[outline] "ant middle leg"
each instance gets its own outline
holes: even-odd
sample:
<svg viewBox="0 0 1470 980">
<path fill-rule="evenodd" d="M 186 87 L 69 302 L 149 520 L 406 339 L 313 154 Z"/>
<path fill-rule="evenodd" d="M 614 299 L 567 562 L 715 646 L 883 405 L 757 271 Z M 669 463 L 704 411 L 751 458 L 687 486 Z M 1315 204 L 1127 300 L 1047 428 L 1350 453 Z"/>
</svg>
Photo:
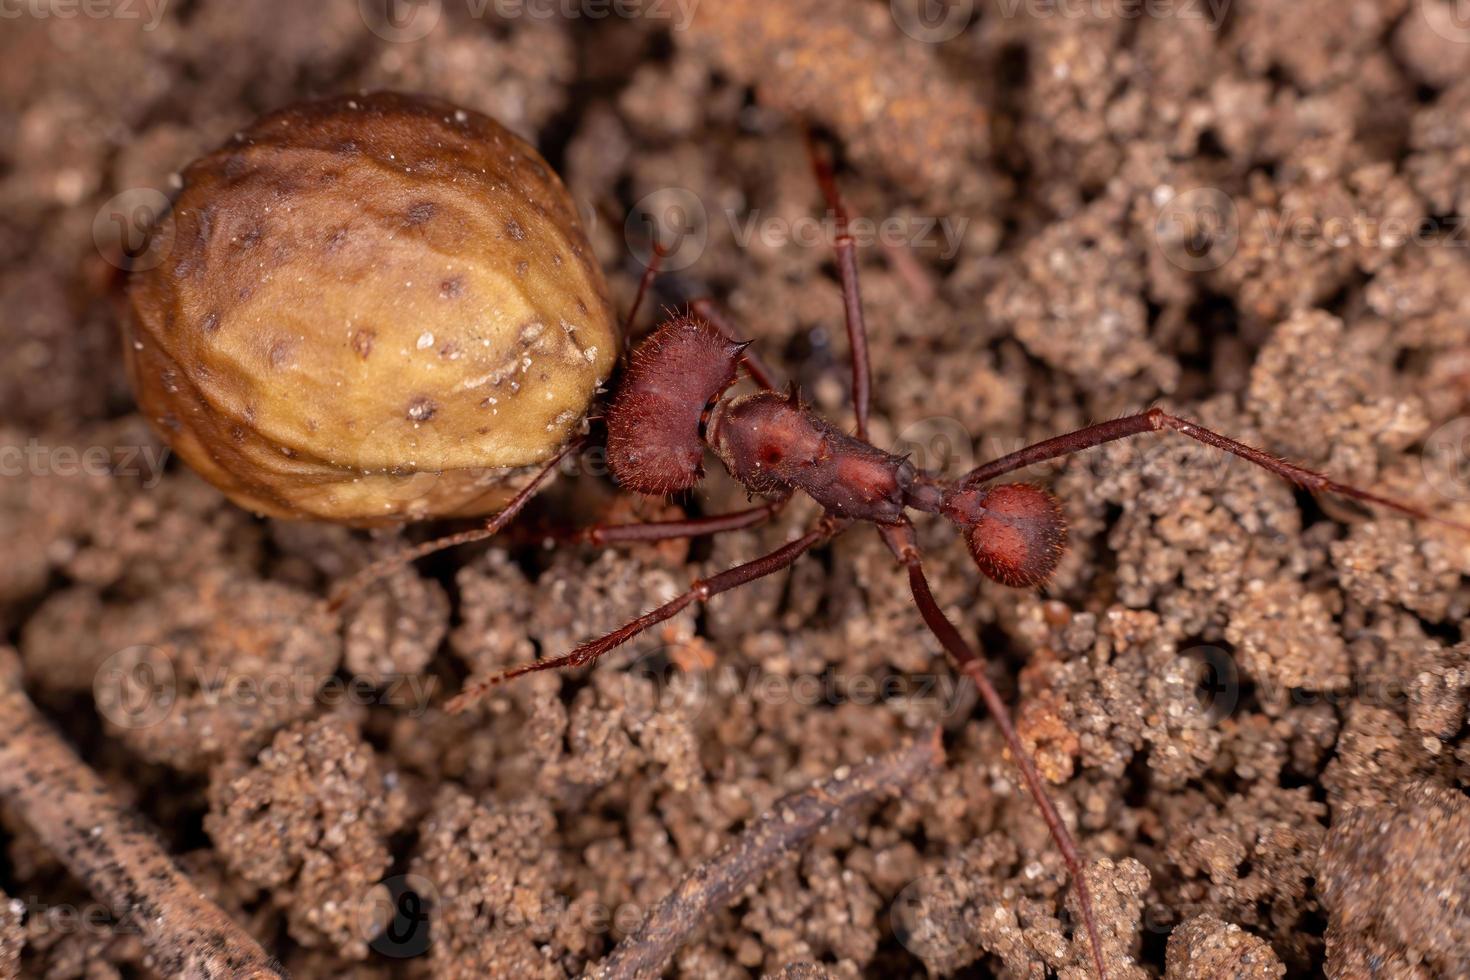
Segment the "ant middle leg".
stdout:
<svg viewBox="0 0 1470 980">
<path fill-rule="evenodd" d="M 1422 508 L 1334 480 L 1326 475 L 1290 462 L 1265 451 L 1242 443 L 1183 418 L 1153 407 L 1149 411 L 1096 424 L 1039 442 L 977 467 L 959 479 L 954 486 L 958 490 L 972 489 L 1001 476 L 1041 462 L 1062 457 L 1107 443 L 1142 434 L 1168 429 L 1251 462 L 1306 490 L 1336 494 L 1395 511 L 1413 517 L 1468 531 L 1470 526 L 1431 514 Z"/>
<path fill-rule="evenodd" d="M 565 536 L 573 542 L 587 544 L 597 547 L 627 543 L 647 543 L 688 538 L 711 536 L 756 526 L 774 518 L 782 511 L 791 498 L 787 495 L 750 508 L 723 514 L 677 520 L 612 524 L 596 524 L 575 529 Z"/>
<path fill-rule="evenodd" d="M 695 602 L 704 602 L 715 596 L 787 568 L 809 550 L 846 530 L 852 522 L 828 516 L 800 537 L 767 554 L 706 578 L 694 581 L 685 592 L 659 607 L 596 639 L 582 644 L 565 655 L 531 663 L 467 684 L 463 691 L 447 704 L 449 713 L 461 713 L 474 705 L 492 688 L 512 679 L 535 672 L 585 666 L 652 627 L 669 619 Z"/>
</svg>

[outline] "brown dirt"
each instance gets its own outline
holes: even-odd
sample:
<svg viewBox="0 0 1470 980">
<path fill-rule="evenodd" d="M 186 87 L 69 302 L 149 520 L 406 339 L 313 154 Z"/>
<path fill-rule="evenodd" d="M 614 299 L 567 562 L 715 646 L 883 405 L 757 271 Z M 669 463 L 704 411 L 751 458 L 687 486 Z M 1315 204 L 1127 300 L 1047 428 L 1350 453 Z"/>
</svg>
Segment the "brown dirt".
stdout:
<svg viewBox="0 0 1470 980">
<path fill-rule="evenodd" d="M 0 642 L 19 649 L 27 692 L 121 800 L 138 808 L 201 887 L 300 977 L 573 976 L 602 959 L 678 881 L 783 796 L 943 722 L 948 763 L 937 777 L 824 832 L 685 944 L 669 969 L 675 977 L 1090 976 L 1063 864 L 989 721 L 941 660 L 878 537 L 860 528 L 783 574 L 686 613 L 579 676 L 533 675 L 460 718 L 441 709 L 466 676 L 561 652 L 672 595 L 688 578 L 770 550 L 815 516 L 801 503 L 770 526 L 701 543 L 610 551 L 541 548 L 537 528 L 641 513 L 597 474 L 557 482 L 506 542 L 447 554 L 390 579 L 351 607 L 340 631 L 313 617 L 313 600 L 355 568 L 432 529 L 369 533 L 253 519 L 174 462 L 132 408 L 117 341 L 115 195 L 145 187 L 168 195 L 177 169 L 264 111 L 308 95 L 388 87 L 429 92 L 489 113 L 542 148 L 585 209 L 595 249 L 624 308 L 636 286 L 642 214 L 697 202 L 697 261 L 670 277 L 666 305 L 705 289 L 729 307 L 764 355 L 832 417 L 848 425 L 842 308 L 827 247 L 773 235 L 822 212 L 796 117 L 837 138 L 852 210 L 928 237 L 862 252 L 875 370 L 874 438 L 951 475 L 1037 438 L 1155 403 L 1305 463 L 1470 520 L 1463 446 L 1470 429 L 1469 33 L 1439 0 L 1243 0 L 1155 5 L 986 2 L 953 38 L 930 44 L 906 1 L 852 0 L 852 17 L 819 0 L 748 0 L 648 7 L 664 17 L 500 17 L 454 0 L 422 38 L 385 40 L 351 2 L 196 0 L 167 5 L 159 22 L 30 11 L 0 27 L 0 537 Z M 1158 435 L 1036 469 L 1065 502 L 1073 546 L 1044 594 L 986 583 L 947 526 L 921 528 L 940 601 L 983 646 L 1062 812 L 1085 851 L 1112 977 L 1463 976 L 1470 680 L 1470 541 L 1447 530 L 1296 494 L 1267 474 L 1178 437 Z M 150 976 L 144 950 L 0 802 L 0 976 Z M 707 513 L 742 506 L 744 492 L 718 473 L 675 507 Z"/>
</svg>

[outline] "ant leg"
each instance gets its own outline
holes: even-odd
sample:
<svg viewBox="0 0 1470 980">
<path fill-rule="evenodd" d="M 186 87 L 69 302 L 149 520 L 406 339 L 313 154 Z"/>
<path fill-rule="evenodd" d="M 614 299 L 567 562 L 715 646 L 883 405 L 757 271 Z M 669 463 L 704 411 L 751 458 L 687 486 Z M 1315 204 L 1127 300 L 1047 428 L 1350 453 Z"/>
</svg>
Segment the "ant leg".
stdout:
<svg viewBox="0 0 1470 980">
<path fill-rule="evenodd" d="M 1470 526 L 1432 515 L 1421 508 L 1336 481 L 1318 472 L 1296 465 L 1262 450 L 1247 445 L 1154 407 L 1146 412 L 1100 423 L 1040 442 L 977 467 L 957 481 L 956 488 L 970 489 L 1003 475 L 1043 461 L 1065 456 L 1106 443 L 1145 433 L 1171 429 L 1198 441 L 1247 460 L 1309 491 L 1333 493 L 1399 512 L 1418 519 L 1431 521 L 1468 531 Z"/>
<path fill-rule="evenodd" d="M 560 463 L 583 444 L 583 438 L 575 438 L 546 463 L 540 471 L 483 527 L 437 538 L 400 551 L 371 563 L 334 588 L 327 601 L 327 611 L 334 613 L 341 609 L 345 602 L 368 585 L 400 567 L 416 560 L 449 548 L 486 539 L 500 533 L 520 512 L 530 500 L 548 481 Z"/>
<path fill-rule="evenodd" d="M 757 525 L 773 518 L 786 506 L 791 497 L 786 496 L 749 509 L 724 514 L 681 520 L 609 525 L 593 525 L 573 530 L 569 536 L 573 541 L 599 547 L 623 543 L 648 542 L 716 535 Z"/>
<path fill-rule="evenodd" d="M 855 242 L 848 230 L 848 213 L 840 195 L 830 161 L 824 156 L 812 134 L 808 130 L 806 138 L 810 159 L 830 211 L 834 213 L 837 230 L 834 246 L 842 289 L 852 364 L 852 395 L 856 420 L 856 435 L 861 441 L 867 442 L 871 381 L 867 337 L 861 295 Z"/>
<path fill-rule="evenodd" d="M 709 297 L 701 297 L 690 302 L 691 312 L 708 323 L 732 342 L 741 342 L 739 332 Z M 777 386 L 772 373 L 750 346 L 746 347 L 740 354 L 741 359 L 751 377 L 759 386 L 768 390 L 775 390 Z"/>
<path fill-rule="evenodd" d="M 1029 790 L 1039 809 L 1071 875 L 1098 975 L 1105 980 L 1106 974 L 1088 886 L 1077 847 L 1050 798 L 1015 729 L 1009 710 L 985 674 L 983 658 L 962 636 L 935 600 L 923 568 L 912 525 L 906 522 L 900 525 L 880 526 L 880 533 L 891 550 L 907 570 L 912 594 L 926 624 L 940 642 L 955 665 L 974 682 L 990 714 L 997 724 Z"/>
<path fill-rule="evenodd" d="M 846 529 L 851 522 L 825 516 L 811 531 L 770 553 L 707 578 L 694 581 L 688 590 L 671 601 L 599 638 L 580 645 L 566 655 L 525 665 L 470 684 L 446 706 L 449 713 L 460 713 L 477 703 L 490 689 L 514 678 L 540 671 L 580 667 L 593 663 L 604 654 L 637 636 L 651 627 L 669 619 L 696 601 L 704 602 L 714 596 L 787 568 L 810 549 Z"/>
</svg>

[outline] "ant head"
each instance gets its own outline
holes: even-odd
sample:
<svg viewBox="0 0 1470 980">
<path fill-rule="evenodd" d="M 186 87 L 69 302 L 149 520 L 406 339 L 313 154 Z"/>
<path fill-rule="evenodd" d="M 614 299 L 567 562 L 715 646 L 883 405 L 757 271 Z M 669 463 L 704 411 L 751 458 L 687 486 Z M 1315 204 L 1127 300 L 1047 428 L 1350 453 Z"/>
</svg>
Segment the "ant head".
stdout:
<svg viewBox="0 0 1470 980">
<path fill-rule="evenodd" d="M 1065 549 L 1067 538 L 1066 522 L 1059 503 L 1051 493 L 1029 484 L 1007 484 L 988 488 L 956 487 L 945 494 L 941 511 L 963 531 L 970 551 L 980 569 L 987 577 L 1009 587 L 1028 588 L 1044 584 L 1054 572 Z"/>
<path fill-rule="evenodd" d="M 702 419 L 707 407 L 735 382 L 742 344 L 734 343 L 705 321 L 681 316 L 662 325 L 637 348 L 607 414 L 609 467 L 620 485 L 639 493 L 664 495 L 692 488 L 701 479 L 704 448 L 701 432 Z"/>
</svg>

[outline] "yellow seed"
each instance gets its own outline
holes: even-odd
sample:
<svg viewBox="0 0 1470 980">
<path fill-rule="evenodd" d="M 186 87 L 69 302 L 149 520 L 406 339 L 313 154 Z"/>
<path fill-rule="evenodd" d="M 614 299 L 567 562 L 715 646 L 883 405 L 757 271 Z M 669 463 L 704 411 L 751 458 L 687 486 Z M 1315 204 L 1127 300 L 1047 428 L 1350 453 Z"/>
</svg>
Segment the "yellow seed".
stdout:
<svg viewBox="0 0 1470 980">
<path fill-rule="evenodd" d="M 167 221 L 175 245 L 162 265 L 134 277 L 126 352 L 139 405 L 183 459 L 242 506 L 267 515 L 367 524 L 494 511 L 514 493 L 514 470 L 546 460 L 571 436 L 613 365 L 619 340 L 605 285 L 565 187 L 532 147 L 488 118 L 432 99 L 386 93 L 302 104 L 267 116 L 185 171 L 183 189 Z"/>
</svg>

